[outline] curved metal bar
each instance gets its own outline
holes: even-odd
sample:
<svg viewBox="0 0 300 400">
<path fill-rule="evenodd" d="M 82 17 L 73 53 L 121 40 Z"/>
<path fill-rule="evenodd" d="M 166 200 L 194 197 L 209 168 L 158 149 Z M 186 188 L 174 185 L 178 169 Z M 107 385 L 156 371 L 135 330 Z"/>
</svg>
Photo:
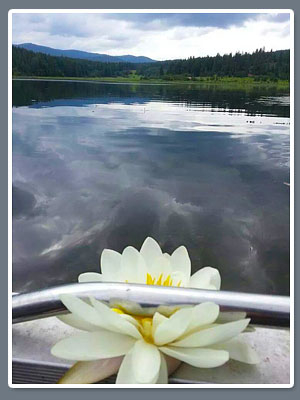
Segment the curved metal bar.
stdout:
<svg viewBox="0 0 300 400">
<path fill-rule="evenodd" d="M 165 287 L 150 285 L 120 283 L 98 282 L 96 283 L 77 283 L 58 286 L 29 293 L 14 295 L 12 298 L 12 303 L 13 323 L 21 322 L 66 313 L 66 309 L 60 300 L 60 295 L 65 294 L 72 294 L 81 297 L 87 297 L 92 296 L 99 300 L 108 301 L 115 299 L 124 300 L 138 303 L 143 306 L 173 305 L 184 304 L 188 305 L 197 304 L 207 301 L 211 301 L 220 305 L 222 311 L 246 311 L 252 323 L 265 325 L 288 326 L 290 318 L 290 297 L 267 295 L 242 293 L 236 292 L 204 290 L 188 288 Z"/>
</svg>

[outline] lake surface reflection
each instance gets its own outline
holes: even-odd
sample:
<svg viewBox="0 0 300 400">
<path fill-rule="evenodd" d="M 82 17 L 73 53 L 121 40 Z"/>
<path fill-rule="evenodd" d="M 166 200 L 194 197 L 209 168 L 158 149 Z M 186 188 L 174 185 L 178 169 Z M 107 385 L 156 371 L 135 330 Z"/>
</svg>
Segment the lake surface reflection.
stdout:
<svg viewBox="0 0 300 400">
<path fill-rule="evenodd" d="M 99 255 L 105 247 L 121 251 L 128 245 L 139 247 L 147 236 L 153 236 L 168 253 L 183 243 L 188 249 L 192 260 L 193 272 L 206 265 L 216 266 L 221 272 L 223 289 L 261 293 L 289 294 L 289 177 L 289 94 L 274 90 L 226 91 L 187 85 L 137 85 L 42 81 L 13 81 L 13 283 L 15 291 L 26 291 L 75 280 L 80 272 L 99 270 Z"/>
</svg>

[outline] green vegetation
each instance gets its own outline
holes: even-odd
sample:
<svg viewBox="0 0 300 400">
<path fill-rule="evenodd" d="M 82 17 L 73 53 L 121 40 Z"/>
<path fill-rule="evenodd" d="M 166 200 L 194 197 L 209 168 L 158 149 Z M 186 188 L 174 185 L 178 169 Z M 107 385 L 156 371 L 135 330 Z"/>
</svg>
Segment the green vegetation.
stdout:
<svg viewBox="0 0 300 400">
<path fill-rule="evenodd" d="M 133 68 L 133 64 L 129 63 L 116 63 L 100 62 L 56 56 L 52 56 L 41 53 L 37 53 L 13 46 L 12 55 L 12 68 L 14 76 L 24 75 L 27 76 L 46 76 L 69 77 L 102 77 L 127 76 Z"/>
<path fill-rule="evenodd" d="M 198 77 L 208 77 L 213 80 L 222 77 L 253 77 L 258 80 L 271 80 L 275 81 L 279 79 L 285 80 L 289 80 L 290 60 L 290 54 L 289 50 L 284 50 L 272 52 L 265 52 L 262 48 L 251 54 L 247 53 L 242 54 L 240 53 L 226 55 L 222 56 L 218 55 L 214 57 L 209 56 L 196 58 L 192 57 L 186 60 L 180 60 L 166 61 L 161 63 L 143 64 L 139 65 L 136 69 L 138 74 L 146 77 L 161 77 L 166 80 L 176 79 L 177 76 L 184 76 L 188 79 L 192 79 Z"/>
<path fill-rule="evenodd" d="M 184 60 L 179 60 L 142 64 L 99 62 L 46 55 L 42 53 L 37 53 L 13 46 L 13 77 L 20 77 L 87 80 L 113 82 L 154 83 L 184 83 L 220 86 L 236 88 L 259 86 L 274 86 L 282 88 L 289 88 L 289 50 L 270 52 L 259 50 L 252 54 L 218 55 L 214 57 L 191 58 Z"/>
<path fill-rule="evenodd" d="M 166 81 L 162 79 L 143 79 L 143 77 L 137 75 L 133 77 L 130 75 L 127 77 L 106 77 L 98 78 L 76 77 L 60 77 L 38 76 L 12 76 L 16 79 L 35 79 L 58 80 L 72 80 L 81 81 L 104 82 L 120 83 L 145 84 L 145 83 L 152 84 L 175 84 L 196 85 L 200 85 L 203 87 L 210 87 L 232 89 L 243 89 L 259 87 L 275 87 L 279 89 L 289 89 L 290 84 L 288 80 L 279 80 L 275 81 L 269 80 L 256 80 L 253 78 L 227 78 L 225 77 L 214 80 L 207 78 L 197 78 L 193 80 L 179 79 L 170 81 Z"/>
</svg>

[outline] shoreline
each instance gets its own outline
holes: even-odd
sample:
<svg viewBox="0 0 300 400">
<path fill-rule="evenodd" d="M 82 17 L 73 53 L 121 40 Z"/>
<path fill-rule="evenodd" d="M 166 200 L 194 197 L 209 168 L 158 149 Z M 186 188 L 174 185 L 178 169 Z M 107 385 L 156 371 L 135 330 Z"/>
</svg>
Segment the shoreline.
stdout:
<svg viewBox="0 0 300 400">
<path fill-rule="evenodd" d="M 149 85 L 193 85 L 233 89 L 258 88 L 275 88 L 287 90 L 290 88 L 290 83 L 287 81 L 280 80 L 276 82 L 266 81 L 268 82 L 256 81 L 252 78 L 220 78 L 217 80 L 213 80 L 206 78 L 197 78 L 194 80 L 171 80 L 169 81 L 161 79 L 137 79 L 118 77 L 103 77 L 99 78 L 79 77 L 65 77 L 35 76 L 13 76 L 11 80 L 23 80 L 58 81 L 88 82 L 99 83 L 107 83 L 116 84 L 121 83 L 126 84 Z"/>
</svg>

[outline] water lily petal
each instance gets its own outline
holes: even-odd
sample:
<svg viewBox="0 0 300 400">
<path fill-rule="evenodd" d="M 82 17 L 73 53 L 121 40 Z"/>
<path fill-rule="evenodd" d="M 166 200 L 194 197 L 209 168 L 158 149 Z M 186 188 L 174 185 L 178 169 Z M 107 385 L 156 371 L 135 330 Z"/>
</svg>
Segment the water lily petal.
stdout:
<svg viewBox="0 0 300 400">
<path fill-rule="evenodd" d="M 161 285 L 167 278 L 167 277 L 171 275 L 172 270 L 170 262 L 167 258 L 162 255 L 157 257 L 156 257 L 151 265 L 152 266 L 147 266 L 148 271 L 152 277 L 153 279 L 154 277 L 157 284 L 157 280 L 159 280 L 161 275 Z"/>
<path fill-rule="evenodd" d="M 142 246 L 140 252 L 144 259 L 146 263 L 148 268 L 150 268 L 154 261 L 157 257 L 162 256 L 162 251 L 159 245 L 153 238 L 149 237 L 147 237 Z"/>
<path fill-rule="evenodd" d="M 218 270 L 214 268 L 210 267 L 204 267 L 191 276 L 189 284 L 190 287 L 194 288 L 205 289 L 210 290 L 214 288 L 214 290 L 219 290 L 221 285 L 221 278 Z"/>
<path fill-rule="evenodd" d="M 103 281 L 119 282 L 121 281 L 120 277 L 121 267 L 121 254 L 113 250 L 108 249 L 104 249 L 101 255 L 101 259 L 100 262 L 101 266 L 101 270 L 103 277 Z"/>
<path fill-rule="evenodd" d="M 99 327 L 84 320 L 71 313 L 69 314 L 68 314 L 57 316 L 58 319 L 64 323 L 70 326 L 80 330 L 89 331 L 94 331 L 99 330 Z"/>
<path fill-rule="evenodd" d="M 189 255 L 187 250 L 185 246 L 180 246 L 172 253 L 171 258 L 171 263 L 172 269 L 175 273 L 175 271 L 182 272 L 185 278 L 185 279 L 189 279 L 191 274 L 191 263 Z"/>
<path fill-rule="evenodd" d="M 178 271 L 173 271 L 172 270 L 171 275 L 172 286 L 185 287 L 187 287 L 189 282 L 190 277 L 183 274 L 185 273 Z"/>
<path fill-rule="evenodd" d="M 249 345 L 241 340 L 236 338 L 234 338 L 229 341 L 212 346 L 215 349 L 225 350 L 229 352 L 229 354 L 230 358 L 238 361 L 250 364 L 255 364 L 259 363 L 259 358 L 257 354 L 253 348 Z"/>
<path fill-rule="evenodd" d="M 192 308 L 184 308 L 177 311 L 169 318 L 159 324 L 155 330 L 154 334 L 154 338 L 155 344 L 160 346 L 171 342 L 182 335 L 185 331 L 191 320 Z"/>
<path fill-rule="evenodd" d="M 160 351 L 160 356 L 161 360 L 159 372 L 157 382 L 155 383 L 160 384 L 167 384 L 168 382 L 168 368 L 166 360 L 163 354 Z"/>
<path fill-rule="evenodd" d="M 156 306 L 156 311 L 163 315 L 164 316 L 169 317 L 177 311 L 182 308 L 183 308 L 182 305 L 175 305 L 169 306 L 165 305 L 161 305 L 157 307 Z"/>
<path fill-rule="evenodd" d="M 220 312 L 216 321 L 218 323 L 225 323 L 234 321 L 244 319 L 246 318 L 247 314 L 246 312 L 228 311 L 222 311 L 224 312 Z"/>
<path fill-rule="evenodd" d="M 125 248 L 122 254 L 121 264 L 122 276 L 122 281 L 127 281 L 131 283 L 146 283 L 146 279 L 147 273 L 146 264 L 143 258 L 137 250 L 133 246 L 129 246 Z"/>
<path fill-rule="evenodd" d="M 182 361 L 195 367 L 202 368 L 212 368 L 217 367 L 226 363 L 229 359 L 229 352 L 222 350 L 195 348 L 176 348 L 169 346 L 165 347 L 160 347 L 160 351 L 170 356 Z"/>
<path fill-rule="evenodd" d="M 123 313 L 125 314 L 120 314 L 120 317 L 134 325 L 137 328 L 141 327 L 140 326 L 137 320 L 130 315 Z"/>
<path fill-rule="evenodd" d="M 102 274 L 98 273 L 90 272 L 86 272 L 88 273 L 83 273 L 78 276 L 78 282 L 82 283 L 95 282 L 102 282 L 103 280 Z"/>
<path fill-rule="evenodd" d="M 155 313 L 152 320 L 152 336 L 154 336 L 156 329 L 159 325 L 160 324 L 164 321 L 168 319 L 168 318 L 158 312 L 155 312 Z"/>
<path fill-rule="evenodd" d="M 105 328 L 105 321 L 101 315 L 90 305 L 81 299 L 77 297 L 72 295 L 67 294 L 65 295 L 61 295 L 60 298 L 62 302 L 65 306 L 73 315 L 86 322 L 90 324 Z"/>
<path fill-rule="evenodd" d="M 132 350 L 132 363 L 133 371 L 135 378 L 137 382 L 145 384 L 153 382 L 154 379 L 158 377 L 158 375 L 160 368 L 161 359 L 159 351 L 156 346 L 143 340 L 138 340 L 135 344 Z"/>
<path fill-rule="evenodd" d="M 235 321 L 224 324 L 222 324 L 212 327 L 195 332 L 176 342 L 172 343 L 172 346 L 185 347 L 202 347 L 212 345 L 229 340 L 240 333 L 246 328 L 249 323 L 250 319 L 245 319 L 243 320 Z"/>
<path fill-rule="evenodd" d="M 74 364 L 58 382 L 60 384 L 87 384 L 96 383 L 108 377 L 117 372 L 121 363 L 123 359 L 123 356 L 116 357 L 103 359 L 92 361 L 81 361 Z"/>
<path fill-rule="evenodd" d="M 109 304 L 111 308 L 119 308 L 129 314 L 136 315 L 144 315 L 144 312 L 145 308 L 141 306 L 137 303 L 131 301 L 118 299 L 110 299 L 110 300 Z"/>
<path fill-rule="evenodd" d="M 138 384 L 138 383 L 133 372 L 132 356 L 132 352 L 130 350 L 125 356 L 122 362 L 118 372 L 116 380 L 116 384 Z"/>
<path fill-rule="evenodd" d="M 131 323 L 122 318 L 120 314 L 116 313 L 107 306 L 94 298 L 91 298 L 91 302 L 92 304 L 105 321 L 107 329 L 122 333 L 122 334 L 131 336 L 137 339 L 141 338 L 141 335 L 137 328 Z"/>
<path fill-rule="evenodd" d="M 137 381 L 134 374 L 133 369 L 132 355 L 132 351 L 129 351 L 125 356 L 119 369 L 116 381 L 116 384 L 138 384 L 141 383 Z M 156 383 L 156 382 L 158 378 L 158 373 L 151 382 L 147 383 L 152 384 Z"/>
<path fill-rule="evenodd" d="M 219 307 L 217 304 L 210 302 L 205 302 L 193 307 L 192 311 L 192 315 L 190 323 L 187 328 L 185 334 L 195 330 L 205 325 L 211 324 L 215 322 L 219 314 Z"/>
<path fill-rule="evenodd" d="M 80 333 L 74 336 L 64 339 L 63 339 L 53 346 L 51 350 L 52 355 L 61 358 L 70 360 L 87 361 L 120 356 L 126 354 L 134 345 L 135 341 L 132 337 L 121 334 L 115 332 L 107 331 L 103 329 L 96 332 L 88 332 Z"/>
<path fill-rule="evenodd" d="M 236 312 L 226 311 L 224 312 L 220 312 L 218 317 L 216 321 L 217 324 L 230 322 L 233 321 L 244 319 L 246 318 L 247 314 L 246 312 Z M 255 332 L 255 328 L 253 326 L 249 325 L 248 325 L 243 332 L 243 333 L 250 332 Z"/>
</svg>

